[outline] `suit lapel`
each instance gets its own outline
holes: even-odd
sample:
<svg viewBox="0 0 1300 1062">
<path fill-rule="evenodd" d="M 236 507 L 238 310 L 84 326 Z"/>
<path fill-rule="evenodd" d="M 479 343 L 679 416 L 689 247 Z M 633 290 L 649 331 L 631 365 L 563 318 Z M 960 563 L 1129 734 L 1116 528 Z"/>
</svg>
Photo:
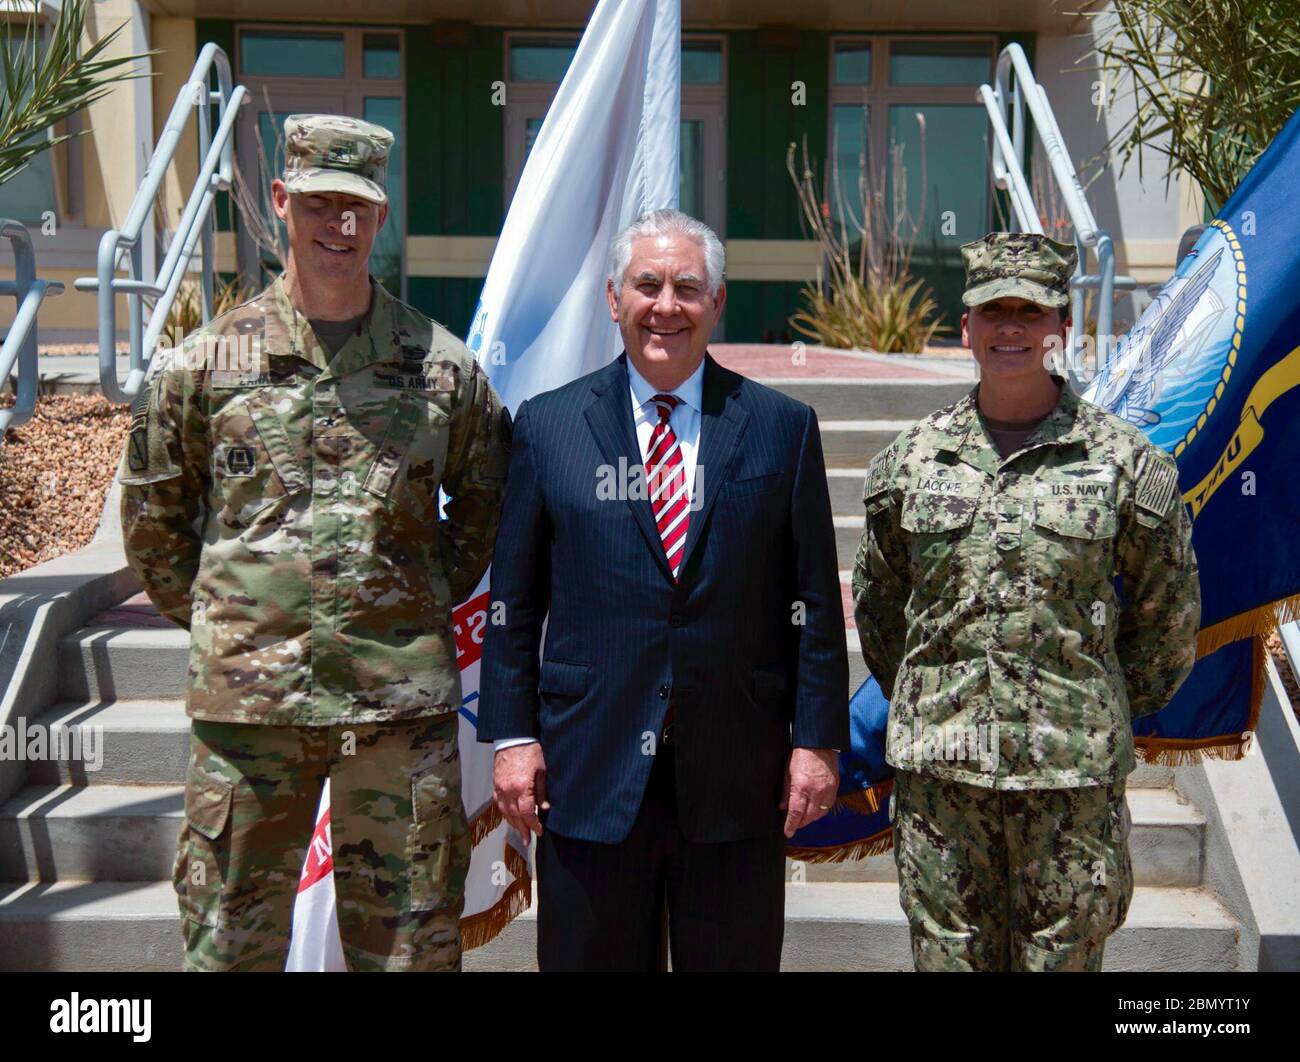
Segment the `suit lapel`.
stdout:
<svg viewBox="0 0 1300 1062">
<path fill-rule="evenodd" d="M 749 416 L 735 397 L 742 377 L 720 366 L 706 352 L 702 399 L 701 438 L 697 459 L 696 481 L 703 489 L 702 500 L 695 499 L 698 504 L 690 513 L 685 547 L 679 571 L 684 576 L 735 453 Z"/>
<path fill-rule="evenodd" d="M 594 399 L 586 408 L 585 415 L 605 461 L 615 469 L 620 467 L 620 457 L 629 470 L 642 464 L 643 460 L 632 417 L 630 392 L 625 352 L 598 375 L 591 385 Z M 642 497 L 635 498 L 628 496 L 625 501 L 665 576 L 671 581 L 671 573 L 649 500 Z"/>
</svg>

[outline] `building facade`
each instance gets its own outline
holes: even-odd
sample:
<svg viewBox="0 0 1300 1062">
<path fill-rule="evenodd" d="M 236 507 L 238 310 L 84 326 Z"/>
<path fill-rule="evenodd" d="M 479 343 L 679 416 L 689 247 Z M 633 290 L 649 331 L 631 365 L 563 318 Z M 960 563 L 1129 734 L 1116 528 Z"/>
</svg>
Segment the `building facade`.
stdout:
<svg viewBox="0 0 1300 1062">
<path fill-rule="evenodd" d="M 518 176 L 595 0 L 408 0 L 380 5 L 341 0 L 103 0 L 92 7 L 92 38 L 126 24 L 114 47 L 123 53 L 151 50 L 147 77 L 118 87 L 79 118 L 92 132 L 51 151 L 15 183 L 0 189 L 0 212 L 30 224 L 42 276 L 65 280 L 69 292 L 47 302 L 41 316 L 42 341 L 90 338 L 94 327 L 93 295 L 72 292 L 72 279 L 93 273 L 97 240 L 106 228 L 121 224 L 166 117 L 204 43 L 219 43 L 251 97 L 237 121 L 237 161 L 252 188 L 258 184 L 258 141 L 273 156 L 277 128 L 287 113 L 337 110 L 391 127 L 399 143 L 390 168 L 391 215 L 371 265 L 395 293 L 464 335 Z M 849 226 L 861 222 L 860 183 L 864 173 L 879 185 L 888 210 L 902 210 L 917 229 L 913 266 L 931 284 L 951 326 L 961 285 L 960 245 L 1006 223 L 1005 205 L 989 178 L 989 124 L 975 94 L 1006 44 L 1020 42 L 1049 94 L 1076 166 L 1093 160 L 1122 115 L 1097 108 L 1096 73 L 1086 69 L 1092 24 L 1049 1 L 1010 0 L 983 6 L 948 0 L 832 0 L 799 6 L 784 0 L 683 0 L 680 206 L 710 223 L 727 242 L 729 297 L 722 333 L 728 341 L 779 341 L 793 338 L 787 318 L 801 305 L 800 290 L 818 274 L 818 245 L 808 239 L 786 160 L 791 144 L 814 165 L 826 215 Z M 1088 193 L 1099 221 L 1115 238 L 1119 269 L 1147 284 L 1170 275 L 1179 236 L 1204 210 L 1184 181 L 1165 185 L 1161 160 L 1151 159 L 1144 187 L 1137 174 L 1104 167 Z M 217 268 L 253 286 L 273 267 L 224 194 L 218 202 Z M 160 232 L 179 213 L 197 172 L 196 149 L 187 135 L 153 223 Z M 0 328 L 14 313 L 0 306 Z"/>
</svg>

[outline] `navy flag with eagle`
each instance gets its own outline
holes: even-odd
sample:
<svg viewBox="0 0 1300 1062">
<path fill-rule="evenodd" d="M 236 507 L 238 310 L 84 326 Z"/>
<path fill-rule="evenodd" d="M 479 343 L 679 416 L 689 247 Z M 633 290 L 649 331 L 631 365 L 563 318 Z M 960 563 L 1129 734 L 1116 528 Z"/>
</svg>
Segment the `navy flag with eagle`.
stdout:
<svg viewBox="0 0 1300 1062">
<path fill-rule="evenodd" d="M 1300 222 L 1294 199 L 1300 172 L 1300 116 L 1296 114 L 1271 144 L 1097 377 L 1085 397 L 1137 425 L 1178 461 L 1181 494 L 1193 524 L 1193 543 L 1200 567 L 1202 614 L 1197 667 L 1166 708 L 1135 723 L 1136 742 L 1149 760 L 1175 763 L 1201 753 L 1234 758 L 1242 755 L 1254 727 L 1263 690 L 1264 634 L 1295 617 L 1300 603 L 1300 553 L 1294 548 L 1300 519 L 1299 447 L 1293 430 L 1300 413 Z"/>
</svg>

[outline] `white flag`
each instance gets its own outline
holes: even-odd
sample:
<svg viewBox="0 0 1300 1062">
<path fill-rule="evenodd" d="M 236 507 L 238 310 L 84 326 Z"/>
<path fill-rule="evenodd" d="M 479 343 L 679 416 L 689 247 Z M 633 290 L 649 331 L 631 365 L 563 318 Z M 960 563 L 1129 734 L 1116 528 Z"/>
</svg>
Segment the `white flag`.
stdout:
<svg viewBox="0 0 1300 1062">
<path fill-rule="evenodd" d="M 344 970 L 345 966 L 338 929 L 332 877 L 332 840 L 330 830 L 329 780 L 325 779 L 316 824 L 307 852 L 295 900 L 292 937 L 286 968 L 297 971 Z"/>
<path fill-rule="evenodd" d="M 679 181 L 680 94 L 680 0 L 599 0 L 528 157 L 491 262 L 467 342 L 512 413 L 531 395 L 552 389 L 609 362 L 619 351 L 618 329 L 609 318 L 604 296 L 608 250 L 616 232 L 646 211 L 677 205 Z M 531 879 L 523 840 L 502 821 L 492 802 L 492 747 L 476 741 L 479 660 L 488 610 L 487 578 L 453 614 L 463 689 L 460 731 L 462 796 L 475 841 L 467 885 L 462 930 L 466 949 L 488 942 L 530 901 Z M 288 969 L 342 969 L 331 874 L 325 874 L 299 894 Z M 322 817 L 327 824 L 328 789 L 322 798 Z"/>
</svg>

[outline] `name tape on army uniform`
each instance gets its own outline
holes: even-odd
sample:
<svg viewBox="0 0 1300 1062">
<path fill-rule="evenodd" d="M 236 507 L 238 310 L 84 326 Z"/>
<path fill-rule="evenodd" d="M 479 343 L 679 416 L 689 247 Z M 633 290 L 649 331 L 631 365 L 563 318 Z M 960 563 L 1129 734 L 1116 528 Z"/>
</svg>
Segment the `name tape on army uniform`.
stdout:
<svg viewBox="0 0 1300 1062">
<path fill-rule="evenodd" d="M 376 369 L 373 379 L 376 386 L 386 388 L 404 390 L 433 391 L 450 391 L 454 389 L 440 376 L 427 376 L 422 374 L 388 373 Z"/>
</svg>

